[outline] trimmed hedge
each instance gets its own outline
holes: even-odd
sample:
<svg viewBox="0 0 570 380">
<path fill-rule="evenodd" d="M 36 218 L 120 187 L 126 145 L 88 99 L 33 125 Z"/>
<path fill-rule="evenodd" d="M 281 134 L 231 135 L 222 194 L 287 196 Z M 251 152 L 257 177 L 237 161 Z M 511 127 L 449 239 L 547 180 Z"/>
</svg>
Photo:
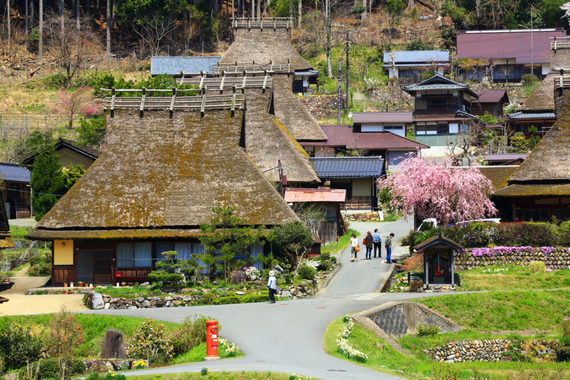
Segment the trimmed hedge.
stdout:
<svg viewBox="0 0 570 380">
<path fill-rule="evenodd" d="M 442 230 L 443 235 L 461 244 L 466 248 L 484 247 L 492 245 L 503 246 L 570 246 L 570 221 L 566 221 L 557 226 L 550 223 L 532 223 L 534 222 L 492 224 L 486 223 L 471 223 L 465 226 L 460 226 L 444 227 Z M 432 229 L 419 233 L 413 233 L 413 239 L 415 245 L 433 236 L 440 229 Z"/>
</svg>

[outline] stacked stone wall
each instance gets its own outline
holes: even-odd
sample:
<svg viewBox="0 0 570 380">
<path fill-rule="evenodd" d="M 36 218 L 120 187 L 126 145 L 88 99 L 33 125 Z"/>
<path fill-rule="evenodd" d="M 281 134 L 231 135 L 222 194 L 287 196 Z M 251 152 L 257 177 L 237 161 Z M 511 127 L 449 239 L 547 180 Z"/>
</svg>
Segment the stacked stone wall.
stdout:
<svg viewBox="0 0 570 380">
<path fill-rule="evenodd" d="M 492 248 L 479 248 L 467 249 L 466 252 L 459 255 L 455 258 L 455 266 L 456 270 L 469 270 L 478 267 L 497 265 L 506 266 L 511 265 L 528 266 L 531 261 L 543 261 L 548 269 L 556 270 L 563 269 L 570 269 L 570 247 L 494 247 Z"/>
<path fill-rule="evenodd" d="M 337 95 L 310 95 L 308 96 L 303 96 L 299 98 L 301 102 L 308 110 L 313 117 L 318 120 L 321 119 L 331 119 L 337 117 L 337 103 L 338 99 Z"/>
</svg>

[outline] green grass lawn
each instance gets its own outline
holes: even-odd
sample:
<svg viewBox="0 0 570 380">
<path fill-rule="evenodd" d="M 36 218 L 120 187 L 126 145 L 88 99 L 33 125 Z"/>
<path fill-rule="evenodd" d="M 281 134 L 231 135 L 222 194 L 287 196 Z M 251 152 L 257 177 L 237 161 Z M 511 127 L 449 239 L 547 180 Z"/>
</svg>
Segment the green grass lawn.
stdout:
<svg viewBox="0 0 570 380">
<path fill-rule="evenodd" d="M 348 229 L 344 235 L 339 238 L 337 242 L 326 244 L 321 247 L 321 253 L 329 253 L 333 254 L 342 252 L 350 243 L 350 239 L 353 232 L 357 236 L 361 235 L 357 230 Z"/>
<path fill-rule="evenodd" d="M 516 266 L 489 266 L 474 269 L 469 271 L 464 271 L 460 272 L 461 286 L 461 290 L 469 291 L 488 290 L 516 290 L 539 289 L 553 289 L 570 288 L 570 269 L 539 273 L 532 273 L 528 267 Z"/>
<path fill-rule="evenodd" d="M 566 308 L 570 305 L 570 290 L 558 290 L 554 291 L 527 291 L 497 292 L 470 294 L 460 294 L 416 300 L 439 312 L 465 328 L 476 329 L 480 331 L 533 330 L 554 331 L 560 328 L 564 317 Z"/>
<path fill-rule="evenodd" d="M 499 379 L 533 379 L 550 380 L 570 378 L 570 363 L 542 363 L 498 362 L 494 363 L 484 362 L 442 363 L 436 362 L 426 357 L 422 352 L 424 348 L 440 345 L 449 340 L 472 339 L 490 336 L 470 331 L 464 331 L 457 334 L 440 334 L 434 337 L 415 337 L 407 336 L 402 339 L 402 346 L 417 356 L 404 354 L 396 350 L 373 332 L 365 329 L 356 324 L 349 339 L 350 344 L 356 349 L 368 354 L 368 361 L 365 363 L 349 360 L 356 364 L 362 365 L 375 370 L 415 379 L 482 379 L 486 378 Z M 340 359 L 348 360 L 336 349 L 336 338 L 345 326 L 341 318 L 333 321 L 327 328 L 324 338 L 325 352 Z M 494 334 L 492 338 L 498 338 Z"/>
</svg>

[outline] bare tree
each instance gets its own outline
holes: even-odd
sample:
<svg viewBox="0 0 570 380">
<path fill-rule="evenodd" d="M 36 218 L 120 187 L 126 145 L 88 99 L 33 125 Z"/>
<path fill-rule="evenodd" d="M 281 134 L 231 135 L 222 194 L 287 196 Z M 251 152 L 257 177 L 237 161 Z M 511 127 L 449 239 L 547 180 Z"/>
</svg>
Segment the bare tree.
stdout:
<svg viewBox="0 0 570 380">
<path fill-rule="evenodd" d="M 467 131 L 461 131 L 456 136 L 455 140 L 449 143 L 448 148 L 447 155 L 452 161 L 453 165 L 459 166 L 462 165 L 464 160 L 467 160 L 467 165 L 470 166 L 473 154 L 473 150 L 477 147 L 481 145 L 481 138 L 486 129 L 486 124 L 481 120 L 477 118 L 469 120 Z"/>
<path fill-rule="evenodd" d="M 331 59 L 331 33 L 332 35 L 330 16 L 330 0 L 325 0 L 325 10 L 324 14 L 325 18 L 326 38 L 327 41 L 326 46 L 327 68 L 327 74 L 329 78 L 333 78 Z"/>
<path fill-rule="evenodd" d="M 107 0 L 106 9 L 106 58 L 107 62 L 110 62 L 111 50 L 111 34 L 110 30 L 111 26 L 111 0 Z M 97 6 L 99 5 L 97 1 Z"/>
<path fill-rule="evenodd" d="M 170 33 L 176 29 L 175 23 L 170 19 L 169 19 L 156 15 L 152 17 L 145 18 L 140 25 L 133 25 L 133 29 L 141 38 L 151 55 L 157 55 L 160 49 L 161 41 L 167 37 Z"/>
<path fill-rule="evenodd" d="M 7 16 L 7 25 L 8 43 L 8 47 L 11 48 L 11 9 L 10 0 L 6 0 Z"/>
<path fill-rule="evenodd" d="M 45 0 L 39 0 L 39 53 L 39 62 L 40 70 L 43 63 L 43 23 L 44 25 L 43 18 L 43 1 Z M 40 72 L 40 77 L 41 75 L 41 70 Z"/>
</svg>

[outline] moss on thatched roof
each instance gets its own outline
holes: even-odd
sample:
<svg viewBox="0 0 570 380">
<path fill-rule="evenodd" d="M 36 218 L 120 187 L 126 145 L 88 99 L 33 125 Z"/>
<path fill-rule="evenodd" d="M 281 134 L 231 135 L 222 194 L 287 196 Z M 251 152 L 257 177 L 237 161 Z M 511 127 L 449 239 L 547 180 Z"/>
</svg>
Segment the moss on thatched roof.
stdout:
<svg viewBox="0 0 570 380">
<path fill-rule="evenodd" d="M 138 110 L 115 110 L 115 117 L 107 116 L 107 149 L 83 176 L 39 223 L 38 230 L 61 231 L 65 229 L 77 230 L 126 229 L 170 229 L 179 230 L 194 229 L 202 223 L 208 222 L 213 215 L 211 209 L 215 206 L 236 206 L 235 215 L 245 220 L 248 225 L 274 225 L 299 220 L 238 144 L 242 141 L 243 110 L 236 110 L 233 118 L 230 111 L 207 111 L 202 118 L 200 112 L 186 111 L 176 111 L 171 118 L 166 111 L 146 111 L 141 119 Z"/>
<path fill-rule="evenodd" d="M 558 74 L 550 73 L 543 80 L 537 87 L 533 93 L 526 99 L 520 110 L 533 111 L 553 111 L 555 107 L 554 102 L 554 77 Z"/>
<path fill-rule="evenodd" d="M 506 165 L 504 166 L 482 166 L 477 168 L 480 172 L 492 182 L 494 191 L 507 186 L 508 184 L 508 180 L 512 175 L 518 168 L 518 165 Z"/>
<path fill-rule="evenodd" d="M 516 197 L 539 196 L 570 196 L 570 183 L 565 184 L 512 184 L 497 191 L 492 195 L 498 197 Z"/>
<path fill-rule="evenodd" d="M 230 63 L 232 64 L 236 62 L 243 63 L 247 62 L 267 64 L 271 62 L 274 64 L 285 64 L 290 63 L 294 66 L 295 70 L 307 70 L 313 67 L 302 57 L 291 43 L 290 31 L 284 28 L 276 29 L 252 29 L 250 30 L 241 28 L 234 31 L 234 41 L 222 57 L 220 63 Z"/>
<path fill-rule="evenodd" d="M 293 77 L 285 74 L 275 74 L 273 79 L 274 93 L 274 106 L 276 118 L 283 124 L 296 140 L 305 141 L 326 141 L 327 137 L 316 120 L 299 100 L 292 91 L 292 85 Z"/>
<path fill-rule="evenodd" d="M 565 94 L 565 105 L 558 114 L 556 122 L 541 140 L 516 172 L 512 176 L 509 180 L 509 184 L 540 181 L 545 182 L 551 182 L 570 181 L 570 91 Z"/>
</svg>

